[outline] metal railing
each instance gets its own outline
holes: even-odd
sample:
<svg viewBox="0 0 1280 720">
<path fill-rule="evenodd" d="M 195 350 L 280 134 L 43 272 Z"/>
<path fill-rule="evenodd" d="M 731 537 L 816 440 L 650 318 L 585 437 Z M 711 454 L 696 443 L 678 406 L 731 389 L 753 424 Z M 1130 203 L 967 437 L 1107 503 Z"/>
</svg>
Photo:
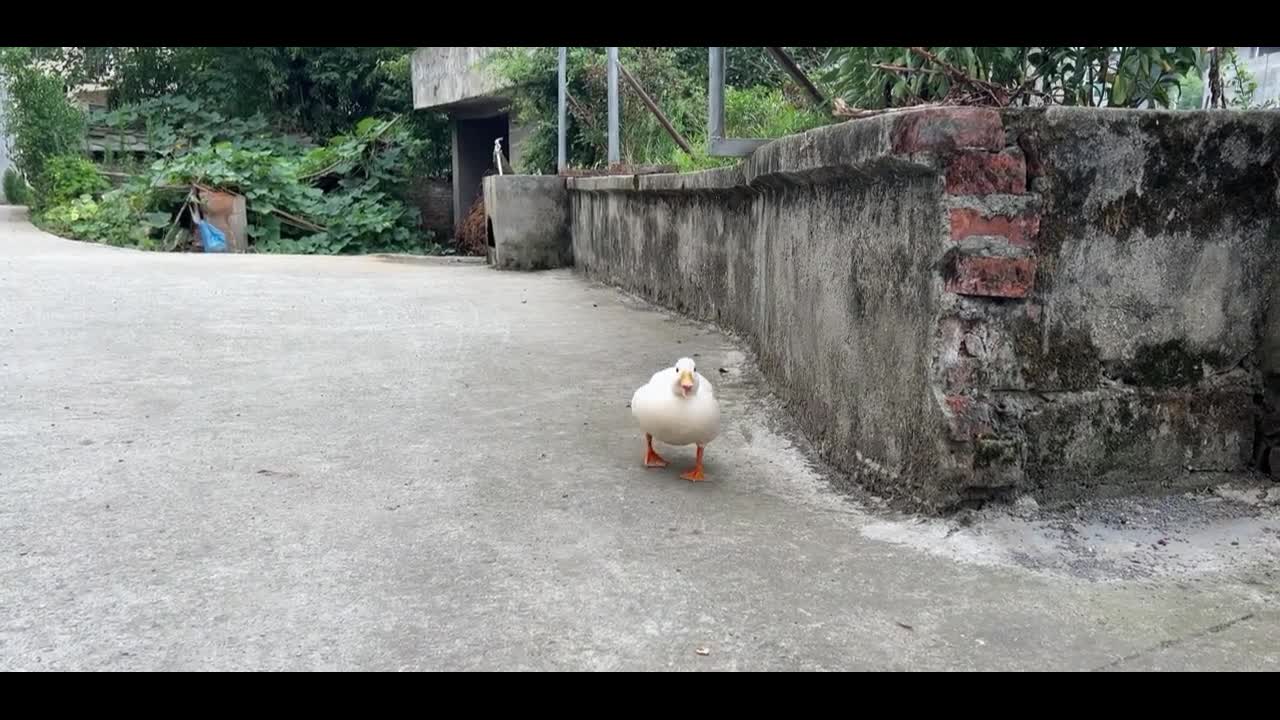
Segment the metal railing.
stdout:
<svg viewBox="0 0 1280 720">
<path fill-rule="evenodd" d="M 725 47 L 709 47 L 708 110 L 708 154 L 717 157 L 745 157 L 769 140 L 756 138 L 724 138 L 725 120 L 724 96 L 725 82 Z M 621 66 L 618 60 L 618 47 L 608 47 L 607 91 L 608 95 L 607 158 L 611 166 L 620 162 L 619 96 L 618 88 Z M 564 172 L 568 168 L 567 137 L 567 47 L 560 47 L 558 58 L 558 172 Z M 825 102 L 821 93 L 780 47 L 765 48 L 785 71 L 789 74 L 819 103 Z M 628 73 L 627 79 L 679 145 L 688 145 Z"/>
</svg>

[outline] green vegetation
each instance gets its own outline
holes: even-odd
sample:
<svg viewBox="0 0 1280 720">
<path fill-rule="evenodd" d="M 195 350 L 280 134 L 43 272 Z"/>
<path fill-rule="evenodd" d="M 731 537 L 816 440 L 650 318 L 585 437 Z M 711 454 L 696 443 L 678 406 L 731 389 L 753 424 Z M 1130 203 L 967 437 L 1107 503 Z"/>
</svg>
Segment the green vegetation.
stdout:
<svg viewBox="0 0 1280 720">
<path fill-rule="evenodd" d="M 707 115 L 707 48 L 621 47 L 619 61 L 636 78 L 694 150 L 694 158 L 682 151 L 630 88 L 623 82 L 620 124 L 622 162 L 629 164 L 669 164 L 688 170 L 729 164 L 734 160 L 705 156 Z M 774 138 L 833 122 L 830 111 L 806 108 L 800 93 L 761 48 L 730 48 L 727 54 L 726 131 L 734 136 Z M 516 121 L 532 130 L 523 147 L 521 172 L 555 172 L 557 145 L 557 48 L 509 48 L 490 57 L 489 69 L 515 88 L 513 102 Z M 574 47 L 568 53 L 570 125 L 567 131 L 570 162 L 575 167 L 601 167 L 607 159 L 607 60 L 604 48 Z M 787 48 L 807 70 L 813 70 L 824 54 L 820 48 Z"/>
<path fill-rule="evenodd" d="M 242 193 L 247 200 L 252 246 L 261 253 L 450 252 L 422 229 L 408 193 L 413 179 L 449 173 L 450 145 L 443 116 L 412 111 L 409 47 L 152 47 L 0 48 L 0 71 L 8 80 L 7 128 L 17 169 L 3 178 L 6 198 L 32 205 L 35 222 L 77 239 L 168 250 L 181 246 L 178 228 L 193 185 Z M 817 107 L 760 47 L 727 49 L 726 133 L 734 137 L 775 138 L 819 127 L 846 115 L 921 104 L 1050 105 L 1198 108 L 1209 89 L 1224 86 L 1233 107 L 1255 107 L 1256 83 L 1231 48 L 1210 64 L 1202 48 L 1182 47 L 798 47 L 786 49 L 837 105 Z M 707 157 L 707 48 L 622 47 L 620 60 L 694 149 L 684 153 L 624 81 L 621 112 L 622 162 L 672 166 L 687 171 L 732 164 L 733 159 Z M 531 130 L 522 148 L 520 172 L 555 172 L 557 48 L 508 48 L 489 58 L 489 69 L 512 86 L 515 120 Z M 579 47 L 569 49 L 569 153 L 572 166 L 595 169 L 606 162 L 606 56 L 603 48 Z M 88 116 L 68 99 L 67 90 L 84 82 L 111 86 L 110 110 Z M 94 155 L 86 138 L 92 127 Z"/>
<path fill-rule="evenodd" d="M 8 113 L 16 163 L 32 185 L 33 220 L 53 232 L 82 240 L 149 249 L 173 249 L 179 246 L 178 222 L 194 186 L 240 193 L 247 198 L 250 237 L 255 251 L 300 253 L 451 252 L 419 227 L 419 213 L 405 200 L 413 178 L 446 172 L 450 160 L 444 120 L 428 113 L 411 113 L 408 48 L 7 48 L 0 52 L 0 69 L 10 80 Z M 68 86 L 112 78 L 112 110 L 87 117 L 66 98 Z M 86 152 L 86 127 L 107 139 L 98 167 Z M 113 189 L 106 179 L 108 167 L 121 182 Z M 22 186 L 20 176 L 6 185 Z"/>
<path fill-rule="evenodd" d="M 5 169 L 3 177 L 3 195 L 6 202 L 16 205 L 25 205 L 30 201 L 28 189 L 25 182 L 20 174 L 12 167 Z"/>
<path fill-rule="evenodd" d="M 1200 47 L 859 47 L 833 49 L 824 79 L 844 100 L 859 108 L 871 109 L 947 101 L 977 104 L 1045 104 L 1112 107 L 1173 106 L 1184 76 L 1201 68 L 1204 61 Z"/>
</svg>

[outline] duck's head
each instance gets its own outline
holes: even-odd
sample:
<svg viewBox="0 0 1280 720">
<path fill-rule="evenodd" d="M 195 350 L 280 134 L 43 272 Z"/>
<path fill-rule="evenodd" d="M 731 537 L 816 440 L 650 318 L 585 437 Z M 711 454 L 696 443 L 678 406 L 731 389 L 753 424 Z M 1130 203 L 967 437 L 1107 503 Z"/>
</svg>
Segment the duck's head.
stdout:
<svg viewBox="0 0 1280 720">
<path fill-rule="evenodd" d="M 696 393 L 698 384 L 695 363 L 691 358 L 682 358 L 675 364 L 676 381 L 673 387 L 674 393 L 683 397 L 688 397 Z"/>
</svg>

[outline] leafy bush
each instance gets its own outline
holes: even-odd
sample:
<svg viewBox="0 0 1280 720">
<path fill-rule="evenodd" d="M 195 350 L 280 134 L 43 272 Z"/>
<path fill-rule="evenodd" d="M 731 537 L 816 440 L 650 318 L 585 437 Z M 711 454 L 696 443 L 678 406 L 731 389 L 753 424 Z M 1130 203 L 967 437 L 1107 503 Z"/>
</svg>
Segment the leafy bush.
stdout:
<svg viewBox="0 0 1280 720">
<path fill-rule="evenodd" d="M 803 132 L 830 124 L 834 119 L 828 114 L 798 107 L 786 98 L 782 89 L 756 86 L 748 89 L 725 87 L 725 130 L 730 136 L 773 139 Z M 679 171 L 686 172 L 730 165 L 737 162 L 738 158 L 721 158 L 708 156 L 704 132 L 698 136 L 701 141 L 693 145 L 694 154 L 690 156 L 679 150 L 675 151 L 672 158 Z"/>
<path fill-rule="evenodd" d="M 421 141 L 419 155 L 409 159 L 418 175 L 447 175 L 451 166 L 447 121 L 442 113 L 413 112 L 410 68 L 411 47 L 62 47 L 32 49 L 40 59 L 55 60 L 63 67 L 67 84 L 111 81 L 113 108 L 131 108 L 153 116 L 167 105 L 188 119 L 180 124 L 173 115 L 167 124 L 216 130 L 225 123 L 251 122 L 264 127 L 260 133 L 228 126 L 219 137 L 205 138 L 214 143 L 236 133 L 248 137 L 267 134 L 265 128 L 322 138 L 347 130 L 362 118 L 403 115 L 410 134 Z M 152 147 L 165 147 L 165 138 L 155 136 Z"/>
<path fill-rule="evenodd" d="M 344 253 L 383 251 L 444 252 L 419 225 L 419 212 L 405 200 L 416 176 L 445 173 L 451 164 L 447 124 L 439 114 L 413 113 L 408 48 L 151 48 L 11 48 L 3 50 L 7 76 L 23 77 L 69 108 L 61 89 L 67 85 L 111 79 L 113 109 L 92 118 L 97 128 L 106 128 L 107 163 L 135 174 L 122 188 L 93 199 L 107 188 L 89 161 L 71 156 L 83 148 L 84 117 L 71 108 L 79 126 L 38 156 L 40 173 L 29 175 L 44 199 L 34 219 L 49 229 L 76 238 L 146 247 L 168 244 L 192 184 L 243 193 L 247 200 L 250 237 L 257 251 Z M 36 60 L 57 60 L 61 79 L 41 70 Z M 309 136 L 337 133 L 333 139 L 319 146 Z M 133 145 L 140 140 L 146 149 L 138 160 Z M 118 152 L 113 150 L 112 135 L 120 137 Z M 126 160 L 116 166 L 116 153 Z"/>
<path fill-rule="evenodd" d="M 7 102 L 4 111 L 6 130 L 12 141 L 13 159 L 32 184 L 38 187 L 47 162 L 50 158 L 78 153 L 82 148 L 85 134 L 85 116 L 67 100 L 63 81 L 32 64 L 28 48 L 0 48 L 0 72 L 7 80 Z"/>
<path fill-rule="evenodd" d="M 175 95 L 152 99 L 120 107 L 108 112 L 95 114 L 91 119 L 95 125 L 116 131 L 123 137 L 130 131 L 139 132 L 151 152 L 161 155 L 178 155 L 200 145 L 210 145 L 222 142 L 234 142 L 240 147 L 251 150 L 277 149 L 283 146 L 295 149 L 302 148 L 302 139 L 274 132 L 264 115 L 255 114 L 244 117 L 227 117 L 219 112 L 210 110 L 198 101 L 183 95 Z"/>
<path fill-rule="evenodd" d="M 1180 110 L 1192 110 L 1202 108 L 1204 100 L 1205 85 L 1198 69 L 1186 74 L 1180 81 L 1178 98 L 1175 107 Z"/>
<path fill-rule="evenodd" d="M 620 136 L 622 161 L 631 164 L 675 164 L 682 169 L 697 169 L 728 164 L 734 161 L 706 156 L 707 92 L 706 48 L 620 47 L 620 62 L 636 77 L 675 127 L 693 147 L 693 156 L 685 155 L 626 83 L 621 83 Z M 507 48 L 489 57 L 486 67 L 513 86 L 513 109 L 516 121 L 532 130 L 522 146 L 522 172 L 555 172 L 557 155 L 558 95 L 558 48 Z M 602 166 L 607 160 L 607 59 L 603 48 L 572 47 L 567 54 L 570 103 L 567 137 L 570 163 L 580 167 Z M 738 71 L 738 78 L 768 80 L 773 87 L 726 88 L 726 126 L 732 133 L 749 132 L 749 136 L 773 138 L 832 121 L 827 115 L 798 109 L 778 86 L 779 76 L 765 70 L 769 66 L 744 64 Z M 729 56 L 772 64 L 762 48 L 744 49 Z"/>
<path fill-rule="evenodd" d="M 411 53 L 405 52 L 396 57 L 380 60 L 373 72 L 371 82 L 376 83 L 375 99 L 368 115 L 378 117 L 399 117 L 413 143 L 410 153 L 401 160 L 408 163 L 403 169 L 407 177 L 444 177 L 452 172 L 452 145 L 447 114 L 439 112 L 431 112 L 414 109 L 411 76 Z"/>
<path fill-rule="evenodd" d="M 400 250 L 427 252 L 438 249 L 416 230 L 417 210 L 406 206 L 397 195 L 408 182 L 404 155 L 412 152 L 414 140 L 395 120 L 366 119 L 358 124 L 353 133 L 340 135 L 324 146 L 303 153 L 285 148 L 253 150 L 228 142 L 200 146 L 181 156 L 157 160 L 148 171 L 152 189 L 197 183 L 245 194 L 249 216 L 249 234 L 260 252 L 319 253 L 351 253 Z"/>
<path fill-rule="evenodd" d="M 52 207 L 37 216 L 37 223 L 49 232 L 66 237 L 118 246 L 132 246 L 153 250 L 154 245 L 133 198 L 124 191 L 114 191 L 104 195 L 98 201 L 86 195 Z"/>
<path fill-rule="evenodd" d="M 27 186 L 24 179 L 14 168 L 11 167 L 6 169 L 3 175 L 3 192 L 5 200 L 9 203 L 16 205 L 25 205 L 29 203 L 29 195 Z"/>
<path fill-rule="evenodd" d="M 735 137 L 766 138 L 777 138 L 806 131 L 832 123 L 832 119 L 829 113 L 798 107 L 786 98 L 781 88 L 756 87 L 745 89 L 727 87 L 725 93 L 725 116 L 726 132 Z"/>
<path fill-rule="evenodd" d="M 725 74 L 727 86 L 738 88 L 769 87 L 788 88 L 793 82 L 790 77 L 767 52 L 764 47 L 725 47 Z M 674 49 L 680 66 L 693 76 L 700 78 L 705 86 L 709 71 L 709 47 L 681 47 Z M 830 48 L 818 47 L 787 47 L 783 48 L 804 72 L 811 73 L 820 69 L 824 64 Z"/>
<path fill-rule="evenodd" d="M 1182 78 L 1203 61 L 1198 47 L 938 47 L 916 49 L 905 47 L 850 47 L 833 49 L 830 67 L 824 78 L 838 94 L 857 107 L 871 109 L 940 101 L 956 94 L 979 93 L 976 88 L 958 82 L 953 71 L 994 87 L 998 92 L 1014 102 L 1093 106 L 1138 107 L 1150 104 L 1168 108 L 1176 99 Z"/>
<path fill-rule="evenodd" d="M 96 195 L 106 191 L 109 187 L 107 181 L 98 173 L 95 165 L 85 157 L 78 155 L 66 155 L 53 157 L 47 160 L 44 166 L 44 171 L 36 188 L 40 207 L 64 204 L 83 195 Z"/>
<path fill-rule="evenodd" d="M 1245 61 L 1238 54 L 1234 47 L 1221 48 L 1222 54 L 1221 64 L 1228 69 L 1229 74 L 1225 88 L 1226 100 L 1229 107 L 1237 109 L 1270 109 L 1275 107 L 1275 100 L 1257 102 L 1255 98 L 1258 84 Z"/>
<path fill-rule="evenodd" d="M 171 243 L 158 241 L 172 229 L 171 219 L 187 199 L 187 188 L 194 184 L 240 193 L 246 196 L 250 237 L 259 252 L 314 253 L 350 253 L 396 251 L 439 253 L 445 250 L 417 229 L 418 212 L 401 201 L 399 193 L 409 180 L 405 155 L 413 152 L 415 139 L 395 120 L 365 119 L 350 134 L 339 135 L 324 146 L 305 150 L 293 141 L 270 142 L 271 136 L 259 137 L 257 142 L 223 141 L 207 145 L 204 133 L 187 134 L 161 122 L 152 128 L 201 143 L 182 153 L 159 157 L 122 188 L 94 200 L 92 194 L 106 189 L 92 163 L 78 157 L 59 158 L 49 164 L 48 207 L 35 220 L 49 231 L 77 239 L 153 249 Z"/>
</svg>

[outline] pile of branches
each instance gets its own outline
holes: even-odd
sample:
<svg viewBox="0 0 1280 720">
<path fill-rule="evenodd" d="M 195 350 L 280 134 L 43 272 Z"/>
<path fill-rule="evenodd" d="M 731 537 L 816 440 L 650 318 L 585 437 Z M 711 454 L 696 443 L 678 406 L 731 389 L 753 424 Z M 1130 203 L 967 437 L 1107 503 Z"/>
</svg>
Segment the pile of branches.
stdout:
<svg viewBox="0 0 1280 720">
<path fill-rule="evenodd" d="M 483 194 L 476 199 L 460 225 L 455 237 L 459 250 L 467 255 L 482 256 L 487 254 L 488 239 L 487 234 L 487 220 L 484 203 Z"/>
<path fill-rule="evenodd" d="M 910 108 L 954 106 L 1006 107 L 1019 101 L 1025 96 L 1041 94 L 1033 88 L 1035 77 L 1012 91 L 997 84 L 971 76 L 923 47 L 909 47 L 910 52 L 920 57 L 932 66 L 912 67 L 877 63 L 871 66 L 887 72 L 907 74 L 914 73 L 945 74 L 951 82 L 946 96 L 939 101 L 927 103 L 921 102 L 906 108 L 863 109 L 850 107 L 843 99 L 836 98 L 833 103 L 833 115 L 843 118 L 857 118 L 868 117 Z"/>
</svg>

